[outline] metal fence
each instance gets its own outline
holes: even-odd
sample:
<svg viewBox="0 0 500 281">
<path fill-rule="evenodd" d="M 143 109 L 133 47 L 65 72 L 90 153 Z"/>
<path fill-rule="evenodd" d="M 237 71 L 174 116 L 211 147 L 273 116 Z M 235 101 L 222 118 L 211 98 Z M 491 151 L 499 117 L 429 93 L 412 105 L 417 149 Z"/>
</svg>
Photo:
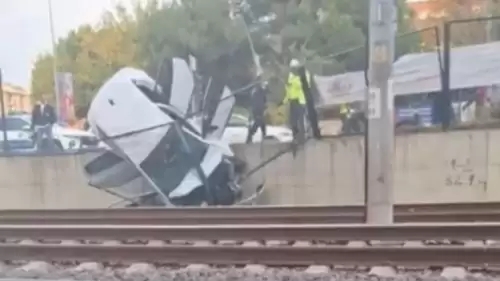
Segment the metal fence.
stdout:
<svg viewBox="0 0 500 281">
<path fill-rule="evenodd" d="M 443 73 L 441 98 L 443 114 L 443 127 L 448 128 L 453 121 L 465 121 L 486 122 L 491 120 L 492 115 L 488 108 L 496 108 L 499 100 L 497 97 L 500 93 L 496 89 L 500 81 L 500 57 L 497 53 L 500 46 L 500 31 L 498 27 L 500 23 L 500 16 L 447 21 L 443 26 Z M 476 107 L 472 110 L 475 116 L 471 117 L 466 110 L 470 105 Z"/>
<path fill-rule="evenodd" d="M 317 77 L 316 82 L 324 86 L 318 85 L 320 94 L 320 100 L 318 107 L 323 118 L 339 117 L 339 105 L 346 102 L 356 112 L 364 112 L 365 90 L 369 82 L 367 67 L 368 55 L 366 45 L 361 45 L 339 53 L 333 54 L 325 58 L 326 63 L 332 62 L 346 66 L 343 70 L 336 73 L 330 73 L 328 77 Z M 426 54 L 432 57 L 438 79 L 441 79 L 442 66 L 440 48 L 440 34 L 438 26 L 427 28 L 398 35 L 396 41 L 395 60 L 393 76 L 406 76 L 417 69 L 407 61 L 415 61 L 417 54 Z M 407 123 L 413 119 L 415 115 L 419 115 L 421 124 L 430 126 L 432 122 L 430 108 L 430 101 L 417 90 L 413 91 L 405 88 L 403 92 L 396 88 L 395 95 L 396 123 Z M 421 43 L 423 38 L 430 39 L 425 45 Z M 362 130 L 362 126 L 358 126 L 354 131 Z"/>
</svg>

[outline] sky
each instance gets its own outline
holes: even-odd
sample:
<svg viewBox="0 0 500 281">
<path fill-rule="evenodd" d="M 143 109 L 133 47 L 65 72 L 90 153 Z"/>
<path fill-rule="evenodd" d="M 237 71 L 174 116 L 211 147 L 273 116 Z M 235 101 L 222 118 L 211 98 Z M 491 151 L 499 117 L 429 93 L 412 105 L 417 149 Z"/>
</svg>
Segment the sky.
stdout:
<svg viewBox="0 0 500 281">
<path fill-rule="evenodd" d="M 39 53 L 51 52 L 51 39 L 50 30 L 48 0 L 0 0 L 0 35 L 2 39 L 0 46 L 0 66 L 3 76 L 3 82 L 18 85 L 29 89 L 32 65 Z M 71 30 L 84 23 L 97 23 L 104 12 L 112 8 L 119 3 L 130 4 L 129 0 L 51 0 L 54 22 L 55 37 L 63 37 Z"/>
</svg>

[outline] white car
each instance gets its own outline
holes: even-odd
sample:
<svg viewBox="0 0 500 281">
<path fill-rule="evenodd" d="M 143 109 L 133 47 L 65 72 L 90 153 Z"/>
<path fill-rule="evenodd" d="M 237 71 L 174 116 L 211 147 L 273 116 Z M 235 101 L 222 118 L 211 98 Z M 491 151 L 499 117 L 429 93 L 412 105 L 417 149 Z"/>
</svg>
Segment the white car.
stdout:
<svg viewBox="0 0 500 281">
<path fill-rule="evenodd" d="M 230 143 L 245 143 L 247 138 L 250 121 L 245 116 L 238 114 L 233 114 L 230 119 L 224 132 L 222 139 Z M 266 125 L 266 139 L 274 140 L 280 142 L 293 142 L 293 136 L 292 131 L 288 128 L 280 126 L 276 126 Z M 258 142 L 262 142 L 262 134 L 259 128 L 252 138 L 252 142 L 256 143 Z"/>
<path fill-rule="evenodd" d="M 25 126 L 30 124 L 24 121 L 24 119 L 18 117 L 6 116 L 5 119 L 5 132 L 7 137 L 9 148 L 16 151 L 32 151 L 36 150 L 35 144 L 31 137 L 32 133 L 26 130 L 25 131 Z M 0 150 L 3 150 L 4 134 L 4 122 L 0 117 Z"/>
<path fill-rule="evenodd" d="M 5 116 L 7 137 L 10 149 L 20 151 L 32 151 L 36 150 L 35 143 L 32 138 L 31 125 L 31 119 L 29 115 L 13 115 L 13 116 Z M 69 128 L 65 128 L 57 124 L 53 126 L 53 135 L 57 146 L 62 150 L 67 151 L 76 150 L 87 147 L 97 147 L 99 141 L 97 139 L 92 133 L 88 132 Z M 2 130 L 3 128 L 2 121 L 0 118 L 0 142 L 3 142 L 4 138 Z"/>
<path fill-rule="evenodd" d="M 173 77 L 172 81 L 154 81 L 144 70 L 129 68 L 121 69 L 105 82 L 93 99 L 87 115 L 91 130 L 111 148 L 85 164 L 84 170 L 91 186 L 101 189 L 105 189 L 129 201 L 138 201 L 151 206 L 186 205 L 202 205 L 204 201 L 215 205 L 222 204 L 231 204 L 241 196 L 239 181 L 242 171 L 238 172 L 234 155 L 228 143 L 221 141 L 221 137 L 235 102 L 235 98 L 227 86 L 220 90 L 221 98 L 209 123 L 205 125 L 201 118 L 190 118 L 188 113 L 194 86 L 193 75 L 186 60 L 175 58 L 168 61 L 172 68 Z M 206 125 L 206 135 L 201 134 Z M 122 136 L 113 139 L 109 136 Z M 158 87 L 166 85 L 164 90 Z M 181 122 L 175 124 L 176 119 Z"/>
</svg>

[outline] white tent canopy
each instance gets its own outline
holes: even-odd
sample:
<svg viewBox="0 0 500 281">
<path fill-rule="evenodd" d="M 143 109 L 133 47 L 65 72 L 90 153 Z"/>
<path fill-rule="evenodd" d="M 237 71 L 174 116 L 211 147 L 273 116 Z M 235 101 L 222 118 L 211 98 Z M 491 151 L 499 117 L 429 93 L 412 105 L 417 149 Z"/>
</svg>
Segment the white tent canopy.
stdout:
<svg viewBox="0 0 500 281">
<path fill-rule="evenodd" d="M 450 55 L 450 89 L 457 89 L 488 86 L 500 83 L 500 41 L 491 43 L 453 48 Z M 436 52 L 410 54 L 403 56 L 395 62 L 392 75 L 394 95 L 403 95 L 441 91 L 441 81 L 439 67 L 438 56 Z M 326 106 L 365 100 L 365 80 L 363 71 L 359 71 L 330 76 L 314 76 L 322 102 L 319 106 Z"/>
</svg>

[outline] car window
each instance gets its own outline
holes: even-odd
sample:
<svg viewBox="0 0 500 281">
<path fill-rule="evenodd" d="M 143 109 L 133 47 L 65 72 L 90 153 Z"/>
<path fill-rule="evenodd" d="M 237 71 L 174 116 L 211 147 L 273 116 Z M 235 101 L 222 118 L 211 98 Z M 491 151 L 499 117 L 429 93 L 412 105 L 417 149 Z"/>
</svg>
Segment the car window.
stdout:
<svg viewBox="0 0 500 281">
<path fill-rule="evenodd" d="M 233 127 L 247 127 L 249 122 L 248 121 L 247 119 L 241 116 L 236 115 L 232 115 L 228 123 L 228 126 Z"/>
<path fill-rule="evenodd" d="M 7 131 L 20 130 L 24 130 L 22 129 L 30 123 L 26 121 L 21 118 L 7 118 L 5 119 L 6 125 L 6 129 Z M 0 119 L 0 130 L 4 130 L 4 123 L 2 119 Z"/>
</svg>

